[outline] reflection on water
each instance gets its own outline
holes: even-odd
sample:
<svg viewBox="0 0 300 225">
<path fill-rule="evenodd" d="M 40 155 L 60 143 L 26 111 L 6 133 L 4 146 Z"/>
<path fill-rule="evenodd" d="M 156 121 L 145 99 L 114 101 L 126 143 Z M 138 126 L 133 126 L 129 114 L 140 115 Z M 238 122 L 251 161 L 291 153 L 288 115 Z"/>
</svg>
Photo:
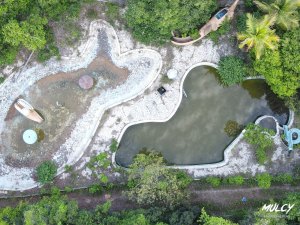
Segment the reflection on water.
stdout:
<svg viewBox="0 0 300 225">
<path fill-rule="evenodd" d="M 233 120 L 244 125 L 255 120 L 258 117 L 262 115 L 271 115 L 276 117 L 281 124 L 286 124 L 288 116 L 288 110 L 284 105 L 270 90 L 264 81 L 259 79 L 245 81 L 239 86 L 223 87 L 219 85 L 215 70 L 207 67 L 199 67 L 192 70 L 184 82 L 184 90 L 186 91 L 188 98 L 183 98 L 181 103 L 175 115 L 168 121 L 164 123 L 147 123 L 135 125 L 128 128 L 121 141 L 119 150 L 116 155 L 116 160 L 120 165 L 127 166 L 131 163 L 133 157 L 144 147 L 160 151 L 170 164 L 201 164 L 218 162 L 223 160 L 223 152 L 225 148 L 234 138 L 228 137 L 224 131 L 225 124 L 229 120 Z"/>
</svg>

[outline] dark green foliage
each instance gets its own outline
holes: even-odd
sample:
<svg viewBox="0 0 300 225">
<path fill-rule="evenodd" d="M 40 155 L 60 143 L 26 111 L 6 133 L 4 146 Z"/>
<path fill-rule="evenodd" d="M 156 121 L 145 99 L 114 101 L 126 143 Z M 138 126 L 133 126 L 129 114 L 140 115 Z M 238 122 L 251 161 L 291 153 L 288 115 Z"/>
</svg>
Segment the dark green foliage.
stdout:
<svg viewBox="0 0 300 225">
<path fill-rule="evenodd" d="M 215 177 L 207 177 L 206 180 L 211 186 L 215 188 L 220 186 L 221 182 L 221 178 Z"/>
<path fill-rule="evenodd" d="M 10 46 L 4 43 L 2 47 L 0 43 L 0 53 L 1 51 L 0 58 L 0 66 L 11 64 L 15 61 L 18 51 L 18 47 Z"/>
<path fill-rule="evenodd" d="M 46 31 L 46 38 L 47 42 L 45 46 L 45 47 L 38 51 L 37 57 L 38 61 L 43 62 L 44 62 L 50 59 L 51 57 L 56 56 L 57 58 L 60 57 L 59 49 L 57 47 L 55 42 L 54 35 L 51 29 L 49 28 L 47 28 Z"/>
<path fill-rule="evenodd" d="M 220 76 L 220 80 L 222 84 L 227 86 L 239 83 L 245 78 L 246 72 L 245 66 L 242 60 L 234 56 L 227 56 L 220 59 L 218 73 Z"/>
<path fill-rule="evenodd" d="M 0 80 L 0 84 L 4 82 L 5 81 L 5 77 L 2 77 L 1 75 Z"/>
<path fill-rule="evenodd" d="M 243 176 L 233 176 L 228 178 L 228 183 L 234 185 L 242 185 L 244 183 L 244 179 Z"/>
<path fill-rule="evenodd" d="M 207 214 L 204 208 L 202 208 L 200 217 L 199 218 L 197 222 L 202 225 L 239 225 L 237 224 L 232 222 L 221 217 L 211 216 Z"/>
<path fill-rule="evenodd" d="M 266 151 L 272 147 L 273 145 L 273 140 L 271 136 L 269 135 L 275 135 L 274 131 L 269 129 L 263 128 L 257 125 L 251 123 L 247 125 L 246 130 L 244 136 L 247 142 L 254 146 L 256 150 L 256 155 L 257 159 L 260 164 L 264 164 L 267 160 L 267 158 Z"/>
<path fill-rule="evenodd" d="M 200 29 L 193 29 L 190 33 L 190 35 L 189 36 L 194 40 L 198 39 L 200 37 L 199 30 Z"/>
<path fill-rule="evenodd" d="M 226 122 L 224 130 L 226 134 L 230 137 L 234 137 L 238 135 L 241 131 L 242 130 L 242 126 L 237 123 L 236 121 L 230 120 Z"/>
<path fill-rule="evenodd" d="M 72 0 L 48 0 L 50 1 L 42 0 L 33 1 L 27 0 L 20 0 L 16 1 L 5 1 L 0 4 L 0 66 L 13 63 L 20 47 L 24 47 L 30 50 L 38 50 L 38 60 L 42 61 L 42 62 L 47 60 L 53 56 L 59 56 L 59 53 L 55 43 L 48 39 L 47 35 L 48 29 L 49 31 L 48 23 L 55 20 L 64 22 L 70 19 L 78 17 L 82 4 L 86 0 L 80 0 L 76 1 Z"/>
<path fill-rule="evenodd" d="M 246 28 L 246 23 L 247 17 L 245 13 L 244 14 L 238 15 L 237 18 L 237 31 L 239 32 L 243 32 L 245 31 L 247 27 Z"/>
<path fill-rule="evenodd" d="M 172 207 L 187 198 L 187 193 L 185 190 L 192 180 L 185 172 L 172 169 L 166 167 L 166 163 L 162 156 L 158 153 L 153 151 L 147 151 L 149 152 L 137 154 L 135 158 L 128 171 L 128 186 L 129 190 L 125 193 L 131 200 L 135 201 L 139 204 L 150 205 L 156 204 L 168 206 Z"/>
<path fill-rule="evenodd" d="M 266 189 L 270 188 L 272 179 L 272 176 L 270 174 L 266 173 L 261 173 L 263 174 L 258 174 L 256 177 L 258 185 L 261 188 Z"/>
<path fill-rule="evenodd" d="M 278 183 L 285 184 L 289 184 L 293 182 L 293 177 L 292 175 L 287 173 L 283 173 L 273 177 L 273 181 Z"/>
<path fill-rule="evenodd" d="M 170 39 L 172 31 L 178 30 L 183 34 L 191 34 L 194 29 L 208 21 L 212 13 L 217 9 L 217 5 L 215 0 L 205 0 L 207 1 L 197 0 L 193 1 L 187 0 L 176 0 L 172 1 L 162 0 L 127 0 L 128 9 L 125 14 L 125 18 L 128 25 L 132 30 L 133 35 L 137 40 L 147 44 L 151 43 L 154 44 L 160 44 Z"/>
<path fill-rule="evenodd" d="M 118 142 L 114 137 L 111 142 L 110 149 L 112 152 L 116 152 L 118 148 Z"/>
<path fill-rule="evenodd" d="M 287 202 L 291 204 L 295 204 L 295 205 L 288 214 L 287 216 L 288 220 L 290 220 L 295 221 L 298 225 L 300 221 L 300 212 L 299 208 L 300 202 L 300 193 L 298 192 L 296 193 L 288 193 L 286 200 L 283 202 Z"/>
<path fill-rule="evenodd" d="M 41 184 L 45 184 L 51 182 L 54 178 L 57 172 L 57 165 L 52 161 L 46 161 L 42 163 L 36 168 L 37 179 Z"/>
<path fill-rule="evenodd" d="M 117 20 L 119 16 L 119 5 L 115 3 L 107 2 L 109 3 L 106 3 L 107 8 L 106 12 L 106 16 L 107 16 L 109 22 L 113 24 L 115 20 Z"/>
<path fill-rule="evenodd" d="M 268 50 L 265 54 L 260 60 L 256 60 L 254 64 L 254 68 L 257 72 L 265 77 L 267 82 L 270 86 L 274 93 L 283 98 L 290 97 L 296 94 L 297 90 L 300 86 L 300 58 L 299 54 L 300 48 L 300 28 L 299 28 L 286 32 L 282 37 L 278 51 L 272 51 Z"/>
<path fill-rule="evenodd" d="M 219 38 L 224 35 L 229 33 L 231 28 L 231 22 L 229 20 L 225 20 L 221 25 L 216 31 L 212 31 L 208 36 L 216 45 L 219 41 Z"/>
<path fill-rule="evenodd" d="M 96 193 L 101 194 L 103 190 L 103 187 L 99 184 L 95 184 L 91 185 L 88 189 L 89 193 L 94 194 Z"/>
</svg>

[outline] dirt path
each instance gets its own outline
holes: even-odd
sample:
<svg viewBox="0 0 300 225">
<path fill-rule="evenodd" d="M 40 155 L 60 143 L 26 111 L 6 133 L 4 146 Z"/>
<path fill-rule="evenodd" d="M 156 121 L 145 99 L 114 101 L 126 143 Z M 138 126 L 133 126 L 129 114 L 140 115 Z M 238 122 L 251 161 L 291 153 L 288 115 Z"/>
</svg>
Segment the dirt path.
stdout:
<svg viewBox="0 0 300 225">
<path fill-rule="evenodd" d="M 191 197 L 188 203 L 192 205 L 197 205 L 202 206 L 207 204 L 211 206 L 225 208 L 240 207 L 242 197 L 246 197 L 249 202 L 254 201 L 266 201 L 270 199 L 278 199 L 284 197 L 286 193 L 300 191 L 300 187 L 286 186 L 274 186 L 267 190 L 261 189 L 257 187 L 226 188 L 214 189 L 203 189 L 205 190 L 198 189 L 197 190 L 195 186 L 191 186 Z M 122 194 L 122 190 L 115 190 L 107 194 L 96 195 L 90 194 L 85 191 L 71 193 L 67 194 L 69 198 L 77 201 L 80 208 L 88 209 L 92 209 L 96 207 L 96 205 L 101 204 L 108 200 L 112 202 L 112 211 L 118 211 L 126 209 L 131 209 L 138 208 L 139 206 L 125 198 Z M 25 200 L 24 198 L 13 198 L 9 199 L 0 199 L 0 207 L 10 206 L 14 206 L 19 202 L 17 201 Z M 25 199 L 31 203 L 36 201 L 41 197 L 33 197 Z"/>
</svg>

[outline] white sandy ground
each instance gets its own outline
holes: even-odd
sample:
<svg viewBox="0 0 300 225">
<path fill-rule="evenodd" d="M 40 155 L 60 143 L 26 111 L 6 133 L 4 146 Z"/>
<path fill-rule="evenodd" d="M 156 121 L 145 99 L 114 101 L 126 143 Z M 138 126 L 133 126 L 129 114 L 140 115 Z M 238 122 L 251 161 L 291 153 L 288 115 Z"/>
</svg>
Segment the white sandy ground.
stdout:
<svg viewBox="0 0 300 225">
<path fill-rule="evenodd" d="M 127 52 L 134 49 L 145 48 L 151 49 L 157 52 L 147 51 L 151 58 L 154 54 L 157 59 L 161 58 L 156 52 L 160 53 L 163 63 L 160 74 L 151 85 L 144 93 L 131 100 L 114 107 L 109 110 L 107 119 L 104 120 L 103 125 L 99 128 L 90 145 L 89 152 L 84 152 L 90 139 L 88 138 L 82 142 L 76 142 L 76 157 L 70 157 L 71 153 L 63 148 L 59 150 L 54 159 L 59 162 L 60 168 L 59 173 L 63 172 L 62 169 L 65 164 L 74 164 L 77 160 L 75 170 L 87 179 L 91 179 L 91 172 L 85 165 L 89 160 L 92 155 L 102 152 L 109 152 L 109 147 L 112 138 L 120 139 L 125 127 L 130 124 L 138 123 L 144 121 L 164 121 L 170 117 L 175 111 L 181 99 L 180 85 L 187 70 L 195 65 L 203 62 L 217 64 L 221 56 L 233 54 L 233 49 L 225 43 L 218 45 L 214 45 L 210 40 L 204 40 L 196 45 L 181 47 L 174 47 L 156 48 L 149 46 L 145 46 L 135 42 L 129 33 L 123 29 L 115 30 L 120 43 L 120 52 Z M 241 140 L 232 151 L 228 152 L 228 164 L 217 168 L 191 168 L 186 170 L 195 178 L 210 175 L 225 175 L 241 173 L 250 173 L 253 175 L 258 172 L 262 172 L 269 169 L 264 166 L 260 166 L 255 159 L 254 152 L 248 144 Z M 25 168 L 19 170 L 12 168 L 8 170 L 7 166 L 2 163 L 0 157 L 0 189 L 7 190 L 23 190 L 28 189 L 38 184 L 33 181 L 32 176 L 33 171 Z M 87 54 L 84 58 L 83 62 L 79 60 L 70 60 L 68 70 L 80 68 L 87 64 L 96 56 L 92 44 L 85 44 L 87 50 L 86 51 L 80 46 L 79 51 Z M 160 96 L 156 90 L 161 84 L 160 78 L 166 74 L 169 69 L 176 69 L 179 77 L 169 84 L 163 84 L 167 91 L 164 96 Z M 108 32 L 112 36 L 115 34 L 111 27 L 105 23 L 101 22 L 95 22 L 91 24 L 90 36 L 87 43 L 96 43 L 96 31 L 95 26 L 100 26 Z M 279 160 L 285 162 L 284 150 L 278 136 L 275 139 L 276 147 L 272 157 L 274 163 Z M 88 118 L 92 120 L 95 115 L 102 115 L 103 109 L 101 105 L 103 102 L 100 98 L 95 102 L 100 109 L 94 108 Z M 133 79 L 129 90 L 134 89 L 137 93 L 145 89 L 146 85 L 142 86 L 137 80 Z M 74 151 L 71 139 L 78 140 L 78 134 L 83 135 L 75 130 L 69 138 L 70 142 L 66 142 L 68 149 Z M 22 80 L 33 79 L 28 77 L 33 71 L 31 67 L 22 73 Z M 64 63 L 52 61 L 49 64 L 58 66 L 51 67 L 51 71 L 61 67 L 64 68 Z M 145 83 L 150 84 L 151 78 L 156 78 L 157 75 L 148 73 L 149 79 Z M 89 123 L 85 123 L 83 119 L 81 127 L 83 130 L 89 128 Z M 153 67 L 157 68 L 153 73 L 158 71 L 160 66 L 157 60 Z M 37 65 L 39 69 L 45 71 L 47 67 L 43 65 Z M 123 92 L 114 93 L 116 98 L 120 97 L 124 93 L 124 89 Z M 63 180 L 68 176 L 65 173 L 58 177 Z M 7 106 L 14 100 L 13 96 L 7 104 Z M 115 50 L 118 45 L 116 40 L 114 44 Z M 117 173 L 112 174 L 116 177 L 120 175 Z M 11 88 L 9 82 L 6 88 Z M 118 66 L 123 65 L 115 62 Z M 78 56 L 71 56 L 70 59 Z M 136 71 L 139 74 L 143 71 Z M 89 136 L 91 138 L 94 133 Z"/>
<path fill-rule="evenodd" d="M 120 54 L 120 50 L 118 40 L 114 29 L 104 21 L 94 21 L 90 27 L 89 38 L 87 42 L 81 45 L 78 49 L 79 54 L 75 54 L 69 57 L 65 57 L 60 61 L 51 60 L 45 65 L 38 64 L 24 71 L 15 81 L 13 76 L 9 77 L 0 88 L 0 106 L 2 110 L 0 114 L 0 120 L 4 121 L 6 115 L 9 108 L 17 97 L 28 87 L 33 84 L 38 80 L 44 77 L 61 71 L 65 72 L 87 67 L 90 62 L 96 57 L 98 45 L 98 29 L 105 32 L 108 37 L 108 44 L 111 50 L 109 53 L 114 64 L 120 67 L 126 67 L 130 72 L 129 76 L 125 83 L 114 89 L 109 89 L 104 93 L 94 98 L 87 112 L 77 121 L 75 126 L 70 135 L 57 151 L 52 159 L 59 165 L 58 174 L 62 173 L 66 164 L 71 165 L 78 161 L 89 144 L 96 131 L 101 118 L 105 110 L 124 101 L 128 101 L 144 91 L 154 80 L 158 76 L 162 63 L 161 56 L 155 51 L 147 49 L 142 49 L 130 51 Z M 38 185 L 33 179 L 33 169 L 25 168 L 13 168 L 5 164 L 3 158 L 0 154 L 1 165 L 0 174 L 0 189 L 9 190 L 24 190 L 32 188 Z M 0 124 L 0 131 L 4 125 Z"/>
</svg>

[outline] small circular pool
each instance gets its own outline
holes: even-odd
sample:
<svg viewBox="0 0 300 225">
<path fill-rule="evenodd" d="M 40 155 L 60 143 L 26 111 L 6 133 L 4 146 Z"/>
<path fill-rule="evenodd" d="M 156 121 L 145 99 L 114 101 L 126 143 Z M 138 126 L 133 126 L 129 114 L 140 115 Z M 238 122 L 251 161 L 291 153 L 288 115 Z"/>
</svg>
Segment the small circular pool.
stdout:
<svg viewBox="0 0 300 225">
<path fill-rule="evenodd" d="M 239 85 L 224 87 L 219 84 L 218 77 L 216 70 L 210 67 L 202 66 L 197 67 L 190 71 L 185 80 L 183 86 L 188 98 L 183 97 L 182 101 L 176 113 L 169 121 L 162 123 L 146 123 L 134 125 L 128 128 L 125 132 L 120 143 L 119 149 L 116 155 L 116 162 L 120 165 L 127 166 L 131 163 L 134 156 L 144 148 L 150 149 L 154 149 L 162 153 L 163 155 L 170 164 L 183 165 L 188 165 L 214 163 L 222 161 L 224 156 L 224 149 L 233 141 L 235 137 L 229 137 L 224 130 L 226 122 L 230 121 L 235 121 L 241 125 L 245 125 L 250 122 L 254 122 L 259 116 L 266 115 L 274 116 L 282 124 L 287 124 L 289 110 L 285 107 L 283 102 L 272 92 L 264 80 L 260 79 L 248 80 Z"/>
</svg>

